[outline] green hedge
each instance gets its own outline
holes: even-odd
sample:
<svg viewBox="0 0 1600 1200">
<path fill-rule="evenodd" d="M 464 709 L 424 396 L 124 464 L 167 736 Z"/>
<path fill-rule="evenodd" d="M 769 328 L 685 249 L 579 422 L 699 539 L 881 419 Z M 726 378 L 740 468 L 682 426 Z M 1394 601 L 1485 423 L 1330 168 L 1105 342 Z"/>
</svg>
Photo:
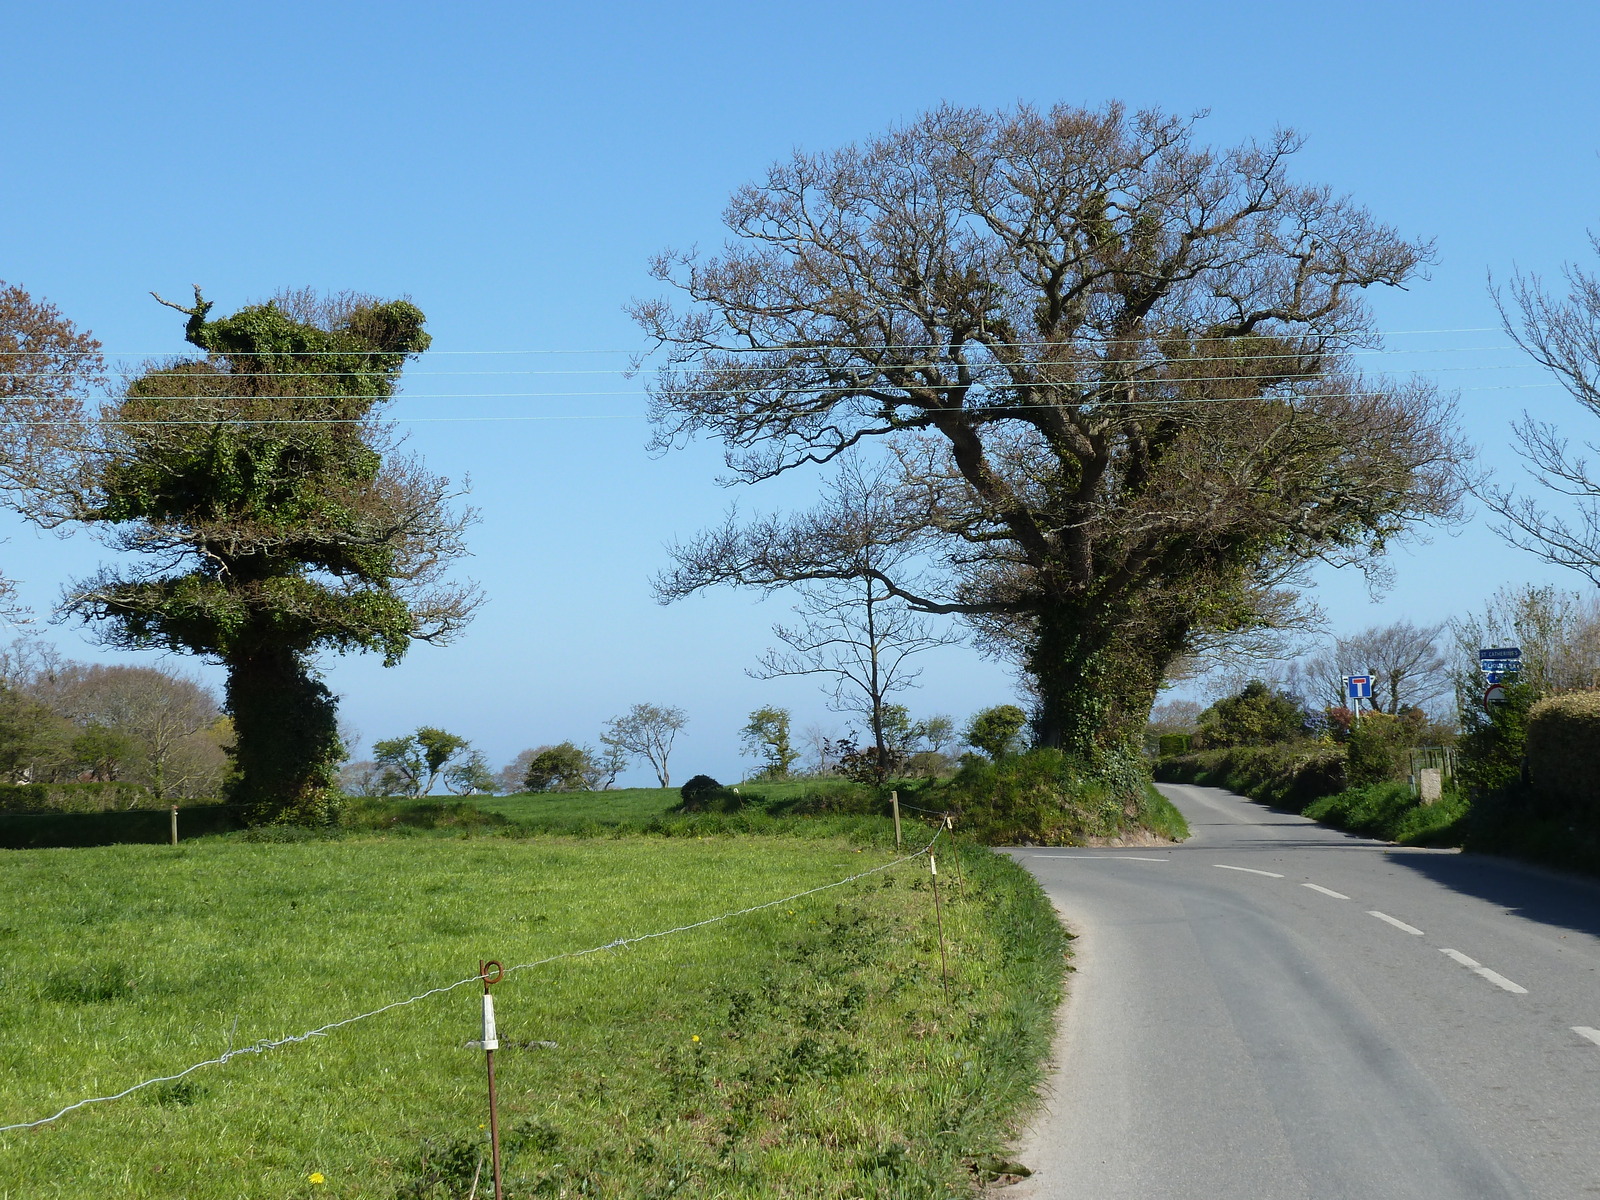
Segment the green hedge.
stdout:
<svg viewBox="0 0 1600 1200">
<path fill-rule="evenodd" d="M 1169 782 L 1196 783 L 1226 788 L 1257 800 L 1298 811 L 1320 798 L 1345 790 L 1346 753 L 1344 747 L 1302 744 L 1241 747 L 1202 751 L 1160 760 L 1154 769 L 1157 779 Z"/>
<path fill-rule="evenodd" d="M 0 849 L 102 846 L 129 843 L 168 843 L 170 836 L 170 809 L 166 808 L 92 812 L 0 812 Z M 179 826 L 180 839 L 244 829 L 244 809 L 238 805 L 193 805 L 180 809 Z"/>
<path fill-rule="evenodd" d="M 141 807 L 148 808 L 155 803 L 148 789 L 143 786 L 122 782 L 0 784 L 0 813 L 19 812 L 62 812 L 81 813 L 117 811 Z"/>
<path fill-rule="evenodd" d="M 1589 821 L 1600 820 L 1600 690 L 1551 697 L 1535 704 L 1529 714 L 1526 745 L 1529 784 L 1539 797 L 1562 811 Z"/>
</svg>

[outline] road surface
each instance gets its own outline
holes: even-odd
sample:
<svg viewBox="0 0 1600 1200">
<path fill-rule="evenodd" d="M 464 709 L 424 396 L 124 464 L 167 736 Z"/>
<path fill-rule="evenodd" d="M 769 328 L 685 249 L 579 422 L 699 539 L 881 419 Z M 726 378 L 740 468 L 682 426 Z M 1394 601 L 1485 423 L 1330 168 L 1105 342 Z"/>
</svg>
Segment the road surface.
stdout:
<svg viewBox="0 0 1600 1200">
<path fill-rule="evenodd" d="M 1162 1200 L 1443 1200 L 1514 1197 L 1554 1200 L 1600 1197 L 1600 888 L 1505 863 L 1451 852 L 1403 849 L 1331 830 L 1217 789 L 1163 784 L 1192 826 L 1190 842 L 1159 849 L 1021 849 L 1009 851 L 1036 875 L 1078 938 L 1049 1098 L 1016 1155 L 1035 1175 L 1003 1193 L 1011 1200 Z"/>
</svg>

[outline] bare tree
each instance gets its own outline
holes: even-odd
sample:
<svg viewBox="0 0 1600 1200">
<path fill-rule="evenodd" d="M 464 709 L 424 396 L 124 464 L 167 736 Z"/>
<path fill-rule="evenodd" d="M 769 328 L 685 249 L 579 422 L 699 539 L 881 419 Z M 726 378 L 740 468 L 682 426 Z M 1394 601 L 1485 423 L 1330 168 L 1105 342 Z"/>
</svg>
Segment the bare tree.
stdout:
<svg viewBox="0 0 1600 1200">
<path fill-rule="evenodd" d="M 216 696 L 199 681 L 171 669 L 137 666 L 77 665 L 56 686 L 54 704 L 59 712 L 82 724 L 96 724 L 127 736 L 136 748 L 138 769 L 134 778 L 148 786 L 157 801 L 176 789 L 181 792 L 193 785 L 192 775 L 205 772 L 205 749 L 191 744 L 196 736 L 214 725 L 222 715 Z M 211 769 L 215 784 L 221 783 L 221 749 L 212 742 Z"/>
<path fill-rule="evenodd" d="M 1527 471 L 1545 490 L 1567 498 L 1573 510 L 1571 517 L 1554 513 L 1534 499 L 1513 489 L 1489 485 L 1482 490 L 1485 501 L 1503 520 L 1496 530 L 1512 543 L 1548 561 L 1574 570 L 1600 585 L 1600 478 L 1556 423 L 1537 421 L 1525 412 L 1512 430 Z M 1569 263 L 1563 271 L 1569 289 L 1565 300 L 1553 299 L 1536 275 L 1515 275 L 1511 287 L 1511 312 L 1498 290 L 1494 295 L 1507 333 L 1527 353 L 1554 376 L 1576 401 L 1593 416 L 1600 417 L 1600 277 Z M 1600 239 L 1591 235 L 1591 246 L 1600 254 Z M 1593 441 L 1582 443 L 1591 454 L 1597 451 Z"/>
<path fill-rule="evenodd" d="M 81 468 L 77 453 L 85 432 L 84 404 L 89 393 L 105 381 L 100 343 L 88 332 L 80 331 L 51 304 L 33 298 L 23 288 L 0 281 L 0 501 L 37 523 L 53 527 L 65 517 L 58 495 Z M 15 602 L 14 584 L 0 575 L 0 618 L 19 620 L 23 616 Z"/>
<path fill-rule="evenodd" d="M 1344 681 L 1347 676 L 1369 674 L 1374 678 L 1369 707 L 1394 714 L 1405 708 L 1423 709 L 1452 691 L 1453 680 L 1447 655 L 1441 643 L 1445 622 L 1419 627 L 1408 619 L 1384 625 L 1374 625 L 1348 637 L 1337 639 L 1326 649 L 1295 662 L 1289 674 L 1290 689 L 1310 708 L 1350 706 Z"/>
<path fill-rule="evenodd" d="M 632 757 L 645 759 L 656 773 L 660 788 L 670 787 L 668 760 L 676 737 L 688 721 L 682 709 L 641 703 L 607 723 L 600 737 L 601 743 L 609 749 L 622 752 Z"/>
<path fill-rule="evenodd" d="M 1035 688 L 1038 740 L 1091 754 L 1132 751 L 1168 666 L 1211 633 L 1261 626 L 1273 581 L 1311 559 L 1368 566 L 1410 526 L 1458 513 L 1460 445 L 1452 432 L 1453 410 L 1425 383 L 1394 385 L 1357 375 L 1348 352 L 1378 341 L 1360 295 L 1366 287 L 1403 285 L 1430 253 L 1325 188 L 1291 183 L 1285 166 L 1300 144 L 1289 132 L 1219 153 L 1196 143 L 1192 121 L 1111 106 L 1101 111 L 940 109 L 866 143 L 829 154 L 797 154 L 733 196 L 725 215 L 734 238 L 719 257 L 662 254 L 654 273 L 686 299 L 637 302 L 633 314 L 668 354 L 651 394 L 659 448 L 705 433 L 723 440 L 732 481 L 757 482 L 837 458 L 866 441 L 886 439 L 902 463 L 897 508 L 903 537 L 937 546 L 943 571 L 922 583 L 884 573 L 878 582 L 916 610 L 1000 621 L 1020 641 Z"/>
<path fill-rule="evenodd" d="M 1480 612 L 1450 622 L 1456 645 L 1454 676 L 1459 704 L 1479 704 L 1485 688 L 1476 653 L 1483 648 L 1515 645 L 1522 650 L 1518 678 L 1540 695 L 1600 689 L 1600 597 L 1544 586 L 1501 587 Z"/>
<path fill-rule="evenodd" d="M 730 583 L 770 591 L 789 585 L 798 590 L 797 622 L 772 627 L 782 647 L 769 649 L 751 675 L 763 679 L 791 676 L 820 676 L 828 681 L 832 710 L 858 714 L 866 721 L 882 774 L 886 774 L 891 756 L 885 737 L 885 710 L 890 696 L 914 686 L 922 670 L 909 661 L 928 650 L 960 640 L 956 631 L 938 629 L 885 582 L 891 576 L 906 582 L 907 567 L 917 547 L 903 536 L 892 476 L 882 467 L 872 470 L 853 457 L 843 462 L 820 506 L 791 519 L 769 518 L 741 526 L 733 513 L 722 527 L 673 548 L 675 567 L 657 579 L 657 595 L 668 601 L 713 584 Z"/>
</svg>

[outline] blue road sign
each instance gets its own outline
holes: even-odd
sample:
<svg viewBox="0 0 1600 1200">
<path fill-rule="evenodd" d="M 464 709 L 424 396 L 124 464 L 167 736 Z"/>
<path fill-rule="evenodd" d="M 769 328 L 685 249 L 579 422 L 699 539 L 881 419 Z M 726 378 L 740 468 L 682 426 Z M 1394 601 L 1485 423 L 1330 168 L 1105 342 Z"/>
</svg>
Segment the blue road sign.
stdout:
<svg viewBox="0 0 1600 1200">
<path fill-rule="evenodd" d="M 1522 655 L 1521 647 L 1481 648 L 1478 653 L 1479 662 L 1494 661 L 1517 661 L 1521 659 Z"/>
<path fill-rule="evenodd" d="M 1352 675 L 1345 678 L 1347 695 L 1348 699 L 1370 699 L 1372 692 L 1372 675 Z"/>
</svg>

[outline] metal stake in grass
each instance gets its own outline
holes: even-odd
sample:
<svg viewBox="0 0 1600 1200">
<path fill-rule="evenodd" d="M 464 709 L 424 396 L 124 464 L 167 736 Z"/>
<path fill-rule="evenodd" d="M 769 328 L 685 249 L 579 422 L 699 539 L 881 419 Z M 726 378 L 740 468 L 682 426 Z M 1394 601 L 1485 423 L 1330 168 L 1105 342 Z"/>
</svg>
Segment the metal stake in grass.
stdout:
<svg viewBox="0 0 1600 1200">
<path fill-rule="evenodd" d="M 941 968 L 943 989 L 947 1004 L 949 999 L 948 980 L 948 969 L 942 921 L 942 912 L 938 888 L 936 859 L 930 851 L 929 856 L 933 895 L 935 904 L 941 957 Z"/>
<path fill-rule="evenodd" d="M 483 1037 L 481 1045 L 485 1052 L 487 1070 L 492 1174 L 495 1200 L 503 1200 L 498 1127 L 497 1099 L 494 1066 L 494 1052 L 498 1047 L 497 1033 L 491 987 L 504 977 L 503 966 L 497 961 L 484 962 L 480 960 L 479 975 L 483 982 Z"/>
</svg>

